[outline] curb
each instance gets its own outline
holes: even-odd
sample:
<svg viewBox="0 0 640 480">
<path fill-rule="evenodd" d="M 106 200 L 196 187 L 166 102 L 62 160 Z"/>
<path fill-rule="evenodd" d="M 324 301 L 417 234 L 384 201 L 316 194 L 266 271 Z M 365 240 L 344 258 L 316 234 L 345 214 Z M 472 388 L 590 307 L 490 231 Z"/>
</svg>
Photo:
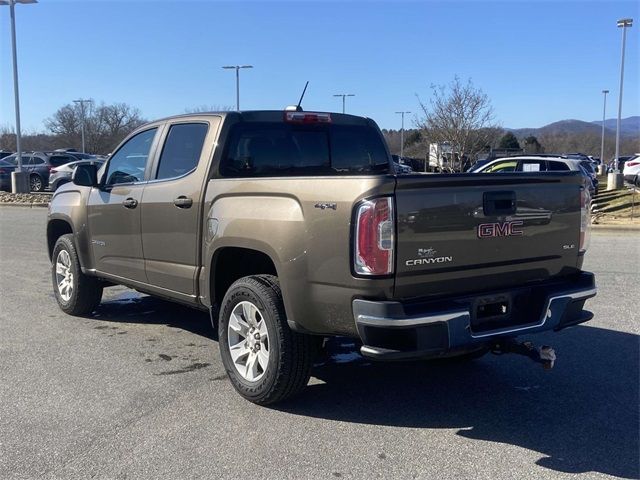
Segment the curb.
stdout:
<svg viewBox="0 0 640 480">
<path fill-rule="evenodd" d="M 36 207 L 48 207 L 49 203 L 28 203 L 8 202 L 2 202 L 4 203 L 0 203 L 0 207 L 8 206 L 15 207 L 27 207 L 31 208 Z"/>
<path fill-rule="evenodd" d="M 604 231 L 617 231 L 640 232 L 640 225 L 637 224 L 633 225 L 606 224 L 592 224 L 591 226 L 593 230 Z"/>
</svg>

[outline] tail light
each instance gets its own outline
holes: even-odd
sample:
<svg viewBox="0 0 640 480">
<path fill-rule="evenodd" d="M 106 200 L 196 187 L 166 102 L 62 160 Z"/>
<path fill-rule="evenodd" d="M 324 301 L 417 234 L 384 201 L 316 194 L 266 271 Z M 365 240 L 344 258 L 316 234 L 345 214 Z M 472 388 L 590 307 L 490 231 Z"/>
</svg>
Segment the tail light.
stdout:
<svg viewBox="0 0 640 480">
<path fill-rule="evenodd" d="M 51 174 L 59 172 L 55 169 L 56 168 L 51 167 L 49 167 L 49 170 Z"/>
<path fill-rule="evenodd" d="M 626 161 L 625 166 L 629 166 L 629 167 L 633 166 L 640 165 L 640 161 L 630 161 L 632 162 L 627 162 Z"/>
<path fill-rule="evenodd" d="M 356 208 L 355 222 L 356 226 L 355 240 L 354 269 L 357 274 L 366 275 L 385 275 L 392 274 L 394 269 L 394 220 L 393 203 L 391 197 L 383 197 L 362 202 Z"/>
<path fill-rule="evenodd" d="M 296 112 L 286 111 L 284 118 L 285 122 L 294 123 L 310 124 L 321 123 L 326 124 L 331 123 L 331 115 L 328 113 L 297 112 Z"/>
<path fill-rule="evenodd" d="M 583 188 L 581 191 L 581 213 L 580 236 L 580 244 L 579 248 L 580 252 L 584 252 L 588 249 L 590 240 L 591 216 L 590 212 L 591 206 L 591 196 L 588 190 Z"/>
</svg>

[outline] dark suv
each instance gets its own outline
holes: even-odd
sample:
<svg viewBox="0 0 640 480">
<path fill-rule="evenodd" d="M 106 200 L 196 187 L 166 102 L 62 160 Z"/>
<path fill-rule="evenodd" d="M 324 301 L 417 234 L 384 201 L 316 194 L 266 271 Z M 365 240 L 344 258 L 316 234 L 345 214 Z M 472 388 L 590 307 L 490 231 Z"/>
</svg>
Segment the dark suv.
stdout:
<svg viewBox="0 0 640 480">
<path fill-rule="evenodd" d="M 29 172 L 29 180 L 30 190 L 34 192 L 39 192 L 44 190 L 49 184 L 50 171 L 56 167 L 77 160 L 75 156 L 67 153 L 49 152 L 26 152 L 22 154 L 22 166 L 25 171 Z M 14 171 L 17 166 L 17 154 L 13 154 L 3 159 L 3 161 L 14 167 Z"/>
</svg>

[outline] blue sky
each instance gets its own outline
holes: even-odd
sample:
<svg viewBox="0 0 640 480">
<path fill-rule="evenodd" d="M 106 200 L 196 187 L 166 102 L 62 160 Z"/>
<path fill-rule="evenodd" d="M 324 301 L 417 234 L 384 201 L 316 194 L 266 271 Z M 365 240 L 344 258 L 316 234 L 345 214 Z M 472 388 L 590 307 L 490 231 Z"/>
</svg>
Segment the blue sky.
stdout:
<svg viewBox="0 0 640 480">
<path fill-rule="evenodd" d="M 633 17 L 637 23 L 628 31 L 623 116 L 640 115 L 639 2 L 593 1 L 503 1 L 324 2 L 108 1 L 39 0 L 38 4 L 16 6 L 23 131 L 43 130 L 43 120 L 64 104 L 79 97 L 109 102 L 124 102 L 137 106 L 148 120 L 169 115 L 200 105 L 235 105 L 234 73 L 219 68 L 227 64 L 252 64 L 256 68 L 241 72 L 241 109 L 279 109 L 296 102 L 306 80 L 311 80 L 303 106 L 308 110 L 341 111 L 341 102 L 333 93 L 355 93 L 356 97 L 347 99 L 347 112 L 372 117 L 384 128 L 399 128 L 398 110 L 418 111 L 417 95 L 427 100 L 431 84 L 448 83 L 456 75 L 471 79 L 491 97 L 498 122 L 507 127 L 537 127 L 560 119 L 573 118 L 590 121 L 601 118 L 603 87 L 611 91 L 607 117 L 615 117 L 618 92 L 621 32 L 615 25 L 618 18 Z M 0 7 L 0 59 L 2 66 L 0 89 L 0 125 L 14 125 L 8 7 Z"/>
</svg>

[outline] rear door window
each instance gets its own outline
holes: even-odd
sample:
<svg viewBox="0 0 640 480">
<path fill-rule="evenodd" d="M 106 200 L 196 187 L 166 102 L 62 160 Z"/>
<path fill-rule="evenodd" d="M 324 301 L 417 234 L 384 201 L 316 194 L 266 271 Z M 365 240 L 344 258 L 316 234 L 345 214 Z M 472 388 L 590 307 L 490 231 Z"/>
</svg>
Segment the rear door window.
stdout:
<svg viewBox="0 0 640 480">
<path fill-rule="evenodd" d="M 357 173 L 387 173 L 389 169 L 389 162 L 385 148 L 376 131 L 366 126 L 320 125 L 292 125 L 284 123 L 270 123 L 250 122 L 235 125 L 230 135 L 230 140 L 220 168 L 222 176 L 236 177 L 257 176 L 325 175 Z"/>
<path fill-rule="evenodd" d="M 193 123 L 189 124 L 176 124 L 171 126 L 167 135 L 160 159 L 156 176 L 157 179 L 166 179 L 181 176 L 195 169 L 198 163 L 208 129 L 208 125 L 204 123 Z"/>
</svg>

